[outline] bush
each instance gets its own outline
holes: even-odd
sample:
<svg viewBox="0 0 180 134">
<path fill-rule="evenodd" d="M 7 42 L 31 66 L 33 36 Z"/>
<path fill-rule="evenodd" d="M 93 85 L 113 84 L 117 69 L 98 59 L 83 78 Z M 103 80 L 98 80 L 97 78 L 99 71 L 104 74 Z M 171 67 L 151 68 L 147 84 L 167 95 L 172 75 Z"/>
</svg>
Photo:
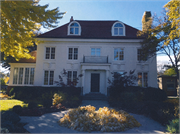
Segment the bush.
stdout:
<svg viewBox="0 0 180 134">
<path fill-rule="evenodd" d="M 77 87 L 36 87 L 32 86 L 34 87 L 30 87 L 22 86 L 24 87 L 17 86 L 15 87 L 13 88 L 15 89 L 11 89 L 9 93 L 11 95 L 13 95 L 15 92 L 15 98 L 21 100 L 28 100 L 40 98 L 44 97 L 44 99 L 46 99 L 45 97 L 48 97 L 48 99 L 52 99 L 54 93 L 63 92 L 61 93 L 67 94 L 71 96 L 72 95 L 76 95 L 74 96 L 80 97 L 81 93 L 81 88 Z M 22 92 L 19 94 L 17 93 Z"/>
<path fill-rule="evenodd" d="M 53 106 L 54 106 L 62 102 L 63 100 L 62 96 L 56 93 L 55 93 L 52 100 L 53 102 L 52 101 Z"/>
<path fill-rule="evenodd" d="M 179 118 L 178 118 L 176 119 L 175 119 L 169 122 L 169 125 L 167 125 L 167 131 L 171 133 L 179 133 Z"/>
<path fill-rule="evenodd" d="M 12 89 L 9 91 L 9 96 L 10 96 L 14 95 L 15 91 L 14 88 L 10 88 Z"/>
<path fill-rule="evenodd" d="M 12 111 L 19 115 L 21 114 L 23 109 L 22 109 L 21 105 L 16 105 L 14 106 Z"/>
<path fill-rule="evenodd" d="M 135 94 L 132 92 L 122 92 L 119 97 L 120 97 L 120 100 L 125 103 L 135 102 L 138 101 L 136 94 Z"/>
<path fill-rule="evenodd" d="M 28 109 L 32 109 L 37 108 L 37 103 L 34 102 L 30 102 L 28 105 Z"/>
<path fill-rule="evenodd" d="M 4 121 L 9 121 L 13 123 L 13 124 L 17 123 L 21 120 L 19 116 L 15 113 L 11 111 L 5 111 L 7 112 L 3 112 L 1 115 L 1 119 L 2 123 Z"/>
<path fill-rule="evenodd" d="M 163 101 L 167 100 L 167 96 L 165 91 L 158 88 L 155 88 L 149 87 L 145 89 L 144 92 L 143 100 L 146 101 Z"/>
</svg>

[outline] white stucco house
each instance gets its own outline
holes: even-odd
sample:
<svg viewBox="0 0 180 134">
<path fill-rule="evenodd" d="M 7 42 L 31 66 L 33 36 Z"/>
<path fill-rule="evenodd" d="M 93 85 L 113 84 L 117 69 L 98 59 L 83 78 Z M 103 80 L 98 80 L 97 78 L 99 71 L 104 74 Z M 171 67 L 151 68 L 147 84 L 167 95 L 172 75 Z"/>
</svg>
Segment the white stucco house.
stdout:
<svg viewBox="0 0 180 134">
<path fill-rule="evenodd" d="M 79 87 L 83 87 L 83 95 L 92 92 L 99 92 L 103 94 L 107 95 L 108 79 L 112 79 L 112 75 L 111 72 L 129 72 L 130 70 L 134 70 L 139 79 L 137 85 L 145 87 L 149 86 L 154 87 L 158 87 L 157 80 L 157 74 L 156 57 L 149 58 L 145 61 L 142 61 L 140 55 L 141 51 L 140 47 L 141 47 L 140 43 L 143 38 L 137 36 L 138 29 L 132 27 L 120 21 L 92 21 L 74 20 L 71 18 L 70 22 L 55 29 L 45 33 L 38 36 L 37 37 L 38 40 L 45 41 L 37 46 L 37 51 L 31 53 L 37 58 L 27 60 L 23 59 L 18 62 L 10 63 L 11 67 L 10 79 L 9 86 L 56 86 L 55 81 L 59 80 L 59 75 L 64 68 L 68 73 L 68 80 L 72 80 L 80 74 L 84 76 L 80 78 L 79 83 L 75 86 Z"/>
</svg>

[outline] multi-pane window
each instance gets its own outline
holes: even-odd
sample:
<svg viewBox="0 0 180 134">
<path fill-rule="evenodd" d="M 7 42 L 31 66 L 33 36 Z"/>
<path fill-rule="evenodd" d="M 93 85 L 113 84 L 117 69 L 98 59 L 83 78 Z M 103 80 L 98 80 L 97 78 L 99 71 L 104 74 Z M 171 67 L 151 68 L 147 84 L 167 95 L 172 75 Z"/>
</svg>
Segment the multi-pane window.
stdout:
<svg viewBox="0 0 180 134">
<path fill-rule="evenodd" d="M 122 48 L 115 48 L 114 51 L 114 60 L 124 60 L 124 49 Z"/>
<path fill-rule="evenodd" d="M 77 71 L 68 71 L 67 85 L 71 85 L 72 82 L 74 86 L 75 85 L 76 85 Z"/>
<path fill-rule="evenodd" d="M 148 87 L 148 73 L 144 72 L 143 74 L 143 72 L 139 72 L 138 75 L 138 86 L 144 87 Z"/>
<path fill-rule="evenodd" d="M 100 56 L 101 54 L 101 49 L 99 48 L 91 48 L 91 56 Z"/>
<path fill-rule="evenodd" d="M 77 60 L 78 58 L 78 48 L 69 48 L 68 53 L 68 59 L 71 60 Z"/>
<path fill-rule="evenodd" d="M 138 49 L 137 52 L 137 57 L 138 61 L 146 61 L 147 59 L 147 55 L 146 57 L 142 49 Z"/>
<path fill-rule="evenodd" d="M 53 85 L 54 77 L 54 71 L 45 70 L 44 73 L 44 85 Z"/>
<path fill-rule="evenodd" d="M 167 87 L 167 90 L 176 90 L 175 83 L 176 82 L 172 79 L 167 79 L 166 83 Z"/>
<path fill-rule="evenodd" d="M 45 59 L 55 59 L 55 47 L 46 47 Z"/>
<path fill-rule="evenodd" d="M 79 25 L 77 23 L 73 23 L 70 25 L 70 29 L 69 34 L 72 35 L 79 35 Z"/>
<path fill-rule="evenodd" d="M 123 25 L 120 23 L 118 23 L 114 25 L 114 36 L 120 36 L 124 35 L 123 30 Z"/>
<path fill-rule="evenodd" d="M 18 84 L 33 85 L 34 83 L 34 74 L 35 68 L 21 68 L 23 67 L 17 68 L 18 67 L 14 68 L 13 79 L 13 84 Z"/>
</svg>

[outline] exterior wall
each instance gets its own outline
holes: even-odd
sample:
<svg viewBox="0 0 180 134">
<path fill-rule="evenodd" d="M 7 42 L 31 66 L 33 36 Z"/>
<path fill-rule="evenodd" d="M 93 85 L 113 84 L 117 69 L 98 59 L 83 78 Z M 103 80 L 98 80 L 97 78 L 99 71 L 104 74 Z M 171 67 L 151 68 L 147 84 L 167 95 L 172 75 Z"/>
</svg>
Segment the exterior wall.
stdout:
<svg viewBox="0 0 180 134">
<path fill-rule="evenodd" d="M 148 59 L 146 62 L 139 63 L 137 59 L 137 49 L 140 48 L 140 40 L 114 40 L 96 39 L 98 40 L 92 39 L 44 39 L 42 38 L 45 42 L 37 46 L 37 51 L 36 64 L 31 65 L 35 67 L 35 71 L 34 86 L 49 86 L 47 85 L 43 85 L 44 77 L 44 70 L 54 70 L 54 81 L 59 80 L 59 76 L 65 68 L 67 72 L 68 71 L 77 71 L 78 75 L 83 74 L 82 79 L 81 77 L 77 86 L 83 87 L 84 91 L 84 94 L 90 92 L 90 74 L 94 71 L 100 72 L 100 91 L 105 94 L 107 93 L 108 82 L 107 80 L 112 78 L 111 72 L 128 72 L 131 70 L 135 70 L 135 73 L 138 74 L 138 72 L 148 72 L 148 86 L 154 87 L 158 87 L 157 80 L 156 57 Z M 101 56 L 108 56 L 108 63 L 83 63 L 83 56 L 91 56 L 91 48 L 101 48 Z M 114 48 L 124 48 L 124 61 L 114 61 Z M 55 47 L 55 59 L 45 59 L 45 47 Z M 78 48 L 78 60 L 68 60 L 68 48 L 73 48 Z M 16 65 L 20 66 L 24 65 L 29 67 L 30 64 L 11 63 L 10 85 L 12 85 L 13 75 L 13 69 Z M 56 86 L 55 84 L 50 86 Z"/>
<path fill-rule="evenodd" d="M 66 39 L 58 40 L 52 39 L 48 40 L 44 43 L 38 45 L 37 50 L 37 58 L 36 63 L 39 63 L 36 65 L 36 69 L 38 73 L 35 74 L 35 86 L 43 86 L 44 70 L 54 70 L 55 72 L 54 80 L 58 80 L 58 76 L 62 71 L 63 69 L 77 71 L 79 75 L 80 74 L 82 73 L 82 67 L 81 63 L 83 62 L 83 56 L 91 56 L 91 48 L 101 48 L 101 56 L 108 56 L 109 63 L 111 64 L 110 67 L 110 72 L 119 71 L 125 71 L 136 70 L 135 73 L 142 72 L 148 72 L 148 85 L 152 87 L 157 87 L 157 76 L 156 61 L 156 57 L 152 58 L 145 62 L 141 63 L 138 62 L 137 57 L 137 48 L 140 48 L 140 44 L 139 41 L 133 40 L 84 40 Z M 124 48 L 124 60 L 122 61 L 115 61 L 114 58 L 114 48 L 116 48 L 119 47 Z M 45 47 L 56 47 L 55 58 L 54 60 L 50 59 L 50 60 L 45 59 Z M 70 47 L 74 47 L 78 48 L 78 60 L 68 60 L 68 48 Z M 78 86 L 82 86 L 82 81 L 80 78 Z"/>
</svg>

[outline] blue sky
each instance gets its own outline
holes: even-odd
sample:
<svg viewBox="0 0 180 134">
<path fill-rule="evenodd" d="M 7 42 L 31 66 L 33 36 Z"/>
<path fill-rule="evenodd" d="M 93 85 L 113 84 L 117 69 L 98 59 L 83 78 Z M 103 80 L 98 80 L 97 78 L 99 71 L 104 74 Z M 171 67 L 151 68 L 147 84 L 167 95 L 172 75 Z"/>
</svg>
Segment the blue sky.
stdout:
<svg viewBox="0 0 180 134">
<path fill-rule="evenodd" d="M 53 9 L 57 7 L 59 7 L 60 12 L 67 12 L 62 19 L 59 20 L 59 22 L 58 26 L 60 26 L 64 24 L 69 22 L 69 21 L 72 15 L 75 20 L 118 20 L 138 29 L 141 30 L 142 26 L 141 20 L 143 15 L 144 11 L 151 11 L 152 15 L 155 13 L 159 16 L 160 16 L 163 9 L 163 6 L 170 0 L 50 0 L 42 0 L 38 3 L 41 5 L 49 4 L 48 10 L 49 9 Z M 48 31 L 50 30 L 45 29 L 41 29 L 42 32 Z"/>
</svg>

